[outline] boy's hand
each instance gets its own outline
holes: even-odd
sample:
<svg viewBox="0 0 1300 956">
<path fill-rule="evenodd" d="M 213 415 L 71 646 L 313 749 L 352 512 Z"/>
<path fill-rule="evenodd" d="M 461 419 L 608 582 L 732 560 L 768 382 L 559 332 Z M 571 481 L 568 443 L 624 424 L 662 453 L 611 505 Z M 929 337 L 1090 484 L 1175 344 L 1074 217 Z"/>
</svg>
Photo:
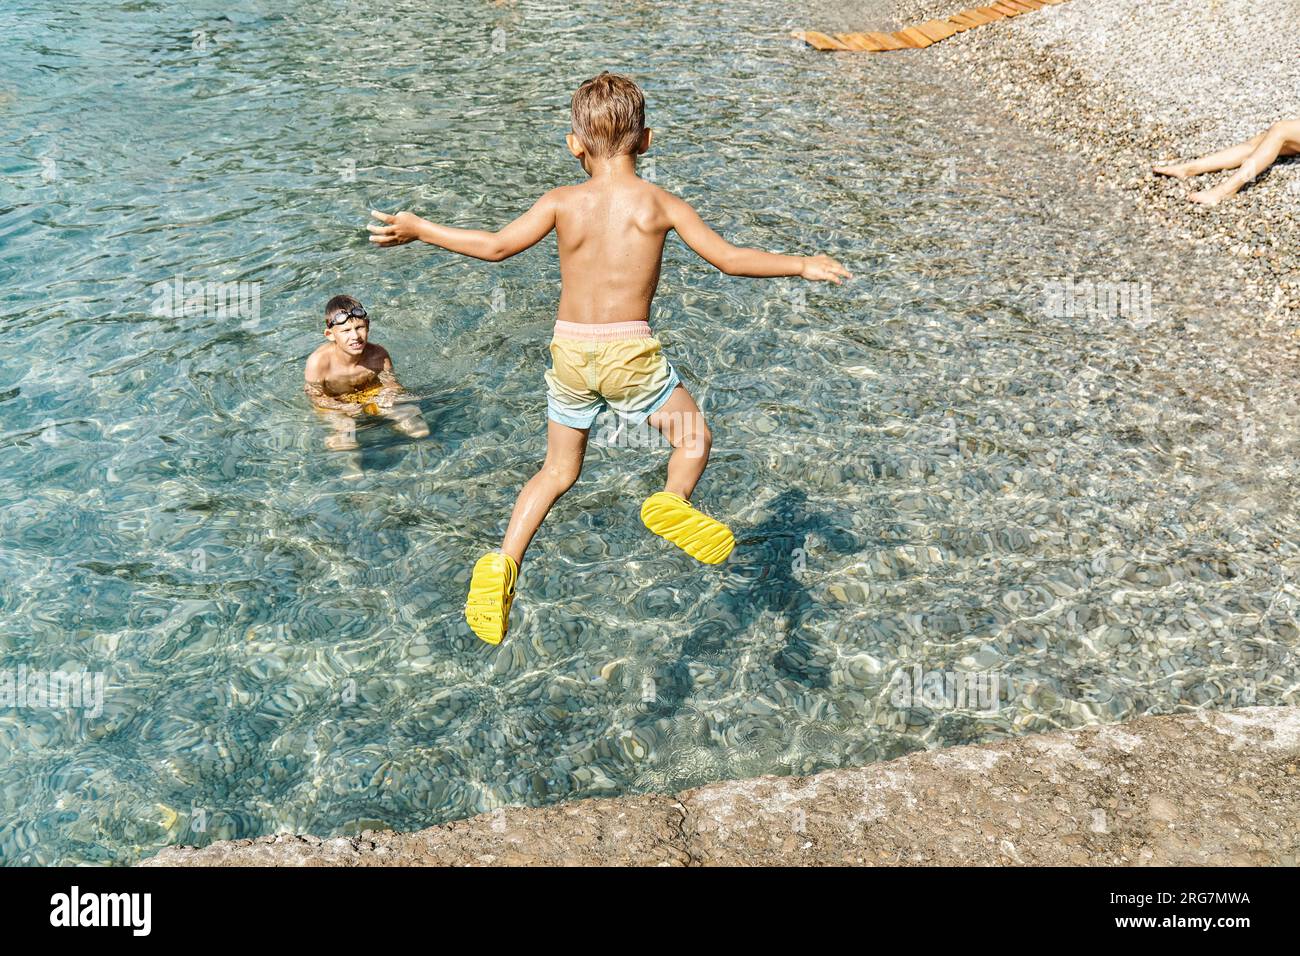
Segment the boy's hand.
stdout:
<svg viewBox="0 0 1300 956">
<path fill-rule="evenodd" d="M 395 246 L 408 243 L 420 238 L 420 227 L 425 224 L 425 220 L 411 212 L 405 211 L 393 214 L 372 210 L 370 215 L 386 224 L 382 226 L 369 223 L 367 228 L 372 234 L 368 240 L 382 247 Z"/>
<path fill-rule="evenodd" d="M 842 281 L 841 277 L 851 279 L 852 275 L 837 261 L 827 255 L 817 255 L 809 257 L 804 257 L 801 274 L 803 278 L 812 281 L 829 281 L 839 285 Z"/>
</svg>

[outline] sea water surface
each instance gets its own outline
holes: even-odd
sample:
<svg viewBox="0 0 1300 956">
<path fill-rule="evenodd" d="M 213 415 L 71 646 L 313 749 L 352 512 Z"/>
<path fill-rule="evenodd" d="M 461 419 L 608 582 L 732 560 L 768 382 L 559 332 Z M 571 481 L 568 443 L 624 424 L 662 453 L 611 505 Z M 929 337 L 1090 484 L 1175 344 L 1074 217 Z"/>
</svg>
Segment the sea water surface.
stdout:
<svg viewBox="0 0 1300 956">
<path fill-rule="evenodd" d="M 872 28 L 886 5 L 508 0 L 438 4 L 412 0 L 15 2 L 0 9 L 0 275 L 7 307 L 0 364 L 0 692 L 0 800 L 0 860 L 10 864 L 131 862 L 168 845 L 291 831 L 341 835 L 372 827 L 412 829 L 494 809 L 868 763 L 927 748 L 1190 709 L 1297 701 L 1296 404 L 1253 299 L 1225 267 L 1148 230 L 1062 149 L 1019 132 L 988 90 L 971 90 L 918 53 L 822 55 L 788 39 L 792 27 Z M 666 451 L 599 423 L 580 483 L 554 509 L 528 556 L 508 640 L 492 649 L 467 631 L 461 610 L 473 560 L 498 543 L 516 493 L 544 456 L 546 345 L 559 291 L 554 237 L 500 265 L 425 248 L 373 249 L 364 231 L 368 210 L 409 208 L 452 225 L 497 228 L 546 190 L 583 176 L 564 146 L 572 89 L 606 67 L 642 83 L 656 140 L 641 169 L 737 244 L 839 257 L 856 275 L 843 286 L 723 277 L 671 237 L 652 321 L 713 428 L 716 449 L 696 501 L 736 529 L 737 550 L 723 567 L 703 568 L 640 526 L 639 503 L 662 484 Z M 360 297 L 433 432 L 421 442 L 366 422 L 353 478 L 300 393 L 303 359 L 319 342 L 323 301 L 341 291 Z M 88 677 L 80 707 L 15 688 L 53 670 Z M 206 284 L 232 283 L 236 304 L 220 310 Z"/>
</svg>

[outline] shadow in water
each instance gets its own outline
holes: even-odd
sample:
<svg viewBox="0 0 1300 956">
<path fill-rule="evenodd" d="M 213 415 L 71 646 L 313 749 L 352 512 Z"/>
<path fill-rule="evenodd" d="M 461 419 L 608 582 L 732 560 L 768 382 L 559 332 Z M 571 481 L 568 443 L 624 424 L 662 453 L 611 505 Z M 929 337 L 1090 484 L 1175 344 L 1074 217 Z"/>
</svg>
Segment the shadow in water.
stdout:
<svg viewBox="0 0 1300 956">
<path fill-rule="evenodd" d="M 709 619 L 686 635 L 667 687 L 660 688 L 660 694 L 676 697 L 665 702 L 675 707 L 690 690 L 689 663 L 714 660 L 729 662 L 734 657 L 737 635 L 760 633 L 760 621 L 767 617 L 785 640 L 773 659 L 777 672 L 811 689 L 829 686 L 829 670 L 812 651 L 807 629 L 819 606 L 801 578 L 811 546 L 823 555 L 852 553 L 860 547 L 854 536 L 827 515 L 809 509 L 806 492 L 791 488 L 775 497 L 763 522 L 743 530 L 727 569 L 732 582 L 716 599 L 725 605 L 726 613 Z"/>
</svg>

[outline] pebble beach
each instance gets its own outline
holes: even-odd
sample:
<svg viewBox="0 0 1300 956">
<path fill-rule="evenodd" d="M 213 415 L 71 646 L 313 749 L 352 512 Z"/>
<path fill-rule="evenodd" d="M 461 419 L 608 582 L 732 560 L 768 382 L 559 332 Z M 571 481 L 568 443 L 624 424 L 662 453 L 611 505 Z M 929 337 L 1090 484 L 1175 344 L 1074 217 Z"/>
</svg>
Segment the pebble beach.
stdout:
<svg viewBox="0 0 1300 956">
<path fill-rule="evenodd" d="M 1248 298 L 1257 309 L 1262 327 L 1270 326 L 1295 342 L 1300 316 L 1300 161 L 1284 158 L 1235 196 L 1209 209 L 1186 202 L 1186 194 L 1231 174 L 1218 172 L 1184 182 L 1151 173 L 1152 165 L 1198 156 L 1245 140 L 1277 121 L 1300 116 L 1300 2 L 1289 0 L 1074 0 L 974 29 L 915 53 L 968 76 L 972 86 L 992 90 L 1025 127 L 1058 140 L 1063 147 L 1088 159 L 1098 179 L 1119 188 L 1127 200 L 1117 214 L 1145 217 L 1180 241 L 1220 250 L 1229 263 L 1207 292 L 1225 300 Z M 894 5 L 892 15 L 897 26 L 953 14 L 961 5 L 950 0 L 905 0 Z"/>
</svg>

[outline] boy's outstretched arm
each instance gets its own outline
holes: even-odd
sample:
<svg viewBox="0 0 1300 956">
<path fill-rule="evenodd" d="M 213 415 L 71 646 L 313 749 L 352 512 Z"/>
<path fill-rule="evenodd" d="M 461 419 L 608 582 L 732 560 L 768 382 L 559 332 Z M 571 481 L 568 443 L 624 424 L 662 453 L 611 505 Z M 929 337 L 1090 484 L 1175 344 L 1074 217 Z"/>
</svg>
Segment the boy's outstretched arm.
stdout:
<svg viewBox="0 0 1300 956">
<path fill-rule="evenodd" d="M 851 274 L 837 261 L 825 255 L 807 257 L 776 254 L 755 249 L 734 246 L 710 228 L 687 202 L 668 194 L 667 209 L 672 227 L 690 248 L 716 268 L 728 275 L 752 277 L 800 276 L 806 279 L 841 283 L 842 278 L 852 278 Z"/>
<path fill-rule="evenodd" d="M 541 196 L 528 211 L 497 232 L 442 226 L 406 211 L 390 214 L 372 210 L 371 215 L 386 225 L 369 224 L 370 241 L 382 247 L 401 245 L 418 239 L 454 252 L 489 261 L 501 261 L 534 245 L 554 229 L 556 212 L 555 189 Z"/>
</svg>

